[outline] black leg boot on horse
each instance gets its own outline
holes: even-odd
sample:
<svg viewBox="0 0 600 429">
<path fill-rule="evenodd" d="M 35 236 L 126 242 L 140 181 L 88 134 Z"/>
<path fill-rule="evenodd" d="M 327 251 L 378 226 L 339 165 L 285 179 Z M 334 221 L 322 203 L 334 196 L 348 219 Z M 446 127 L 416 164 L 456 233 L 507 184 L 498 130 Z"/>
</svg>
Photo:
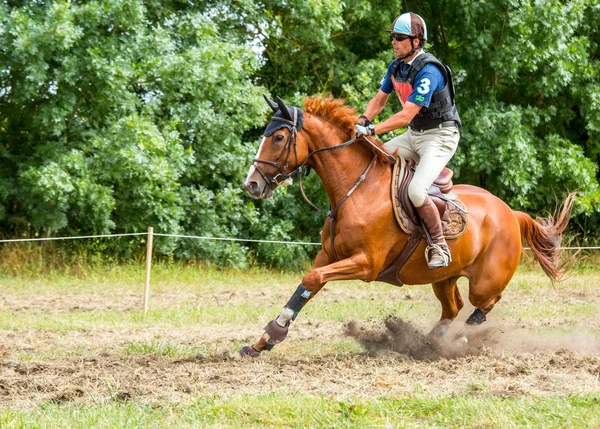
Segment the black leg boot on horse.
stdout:
<svg viewBox="0 0 600 429">
<path fill-rule="evenodd" d="M 305 288 L 301 283 L 297 289 L 283 309 L 281 315 L 269 322 L 265 328 L 265 331 L 259 342 L 252 346 L 248 345 L 239 350 L 240 357 L 258 357 L 260 353 L 264 350 L 270 351 L 276 345 L 285 339 L 288 333 L 288 329 L 291 321 L 294 321 L 296 317 L 308 300 L 311 295 L 311 291 Z"/>
<path fill-rule="evenodd" d="M 427 247 L 425 254 L 429 269 L 434 269 L 448 266 L 452 259 L 449 248 L 444 237 L 439 213 L 437 208 L 428 195 L 423 205 L 415 207 L 418 214 L 423 221 L 431 237 L 432 244 Z"/>
</svg>

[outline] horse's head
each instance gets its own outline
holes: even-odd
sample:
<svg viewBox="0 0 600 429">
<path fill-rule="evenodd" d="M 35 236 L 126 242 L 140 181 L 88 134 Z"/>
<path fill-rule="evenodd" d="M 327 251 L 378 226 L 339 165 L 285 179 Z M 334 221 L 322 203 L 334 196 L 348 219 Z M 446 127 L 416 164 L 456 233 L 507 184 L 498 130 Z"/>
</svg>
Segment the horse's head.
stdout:
<svg viewBox="0 0 600 429">
<path fill-rule="evenodd" d="M 275 113 L 264 131 L 264 136 L 244 184 L 244 187 L 253 198 L 269 198 L 276 187 L 280 185 L 290 185 L 293 175 L 297 174 L 299 167 L 308 154 L 307 148 L 298 146 L 297 134 L 302 128 L 304 121 L 304 114 L 299 108 L 288 106 L 277 96 L 275 103 L 264 96 L 265 100 Z"/>
</svg>

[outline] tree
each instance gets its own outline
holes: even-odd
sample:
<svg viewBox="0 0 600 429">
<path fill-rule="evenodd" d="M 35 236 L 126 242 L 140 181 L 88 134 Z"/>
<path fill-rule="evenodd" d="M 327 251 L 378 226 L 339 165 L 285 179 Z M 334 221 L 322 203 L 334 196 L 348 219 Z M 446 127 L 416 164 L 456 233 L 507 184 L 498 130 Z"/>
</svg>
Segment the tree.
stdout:
<svg viewBox="0 0 600 429">
<path fill-rule="evenodd" d="M 457 182 L 480 185 L 507 201 L 514 208 L 536 213 L 551 209 L 565 192 L 578 188 L 575 223 L 587 239 L 598 236 L 598 164 L 600 160 L 599 36 L 600 0 L 402 1 L 402 10 L 391 0 L 350 0 L 342 3 L 329 0 L 208 0 L 201 2 L 130 0 L 76 2 L 48 1 L 0 3 L 0 229 L 6 237 L 144 231 L 149 224 L 162 233 L 317 241 L 325 216 L 303 205 L 298 186 L 278 190 L 270 201 L 250 201 L 242 191 L 242 182 L 258 146 L 268 112 L 260 94 L 279 95 L 290 104 L 301 106 L 303 97 L 327 91 L 361 110 L 376 92 L 393 56 L 385 30 L 400 12 L 411 10 L 424 16 L 429 28 L 428 50 L 453 67 L 459 108 L 464 125 L 460 147 L 452 162 Z M 316 249 L 252 244 L 235 244 L 161 239 L 158 243 L 163 254 L 243 266 L 248 260 L 282 266 L 302 264 Z M 304 182 L 311 199 L 326 209 L 327 200 L 314 173 Z M 126 257 L 140 242 L 117 243 L 109 251 Z M 381 119 L 400 108 L 393 96 Z"/>
<path fill-rule="evenodd" d="M 137 0 L 77 2 L 52 1 L 0 6 L 0 90 L 0 226 L 5 235 L 16 236 L 144 231 L 149 224 L 162 232 L 213 235 L 243 233 L 241 226 L 253 212 L 242 200 L 239 179 L 246 167 L 243 132 L 263 121 L 262 89 L 250 79 L 258 66 L 256 55 L 250 48 L 227 42 L 207 16 L 192 8 L 176 9 L 180 4 L 147 5 Z M 221 251 L 183 250 L 180 242 L 180 253 L 219 260 Z M 162 252 L 173 253 L 176 241 L 159 240 Z M 227 213 L 214 205 L 226 200 L 230 206 Z M 238 250 L 236 258 L 243 259 L 243 252 Z"/>
<path fill-rule="evenodd" d="M 507 201 L 513 208 L 536 213 L 552 209 L 565 193 L 577 188 L 576 225 L 589 228 L 598 214 L 598 165 L 600 153 L 598 143 L 598 29 L 594 23 L 600 12 L 599 0 L 581 0 L 566 2 L 558 0 L 513 0 L 459 1 L 436 0 L 416 2 L 405 1 L 403 11 L 410 10 L 420 14 L 428 24 L 429 34 L 427 49 L 453 67 L 457 92 L 457 101 L 464 125 L 459 149 L 451 164 L 455 170 L 457 182 L 482 186 Z M 386 35 L 383 31 L 400 12 L 396 3 L 384 1 L 351 1 L 340 7 L 327 7 L 328 1 L 319 1 L 312 11 L 304 11 L 302 0 L 287 2 L 260 2 L 260 13 L 247 16 L 255 19 L 248 28 L 260 28 L 260 38 L 265 46 L 265 62 L 258 76 L 286 99 L 297 101 L 303 96 L 326 90 L 345 98 L 360 111 L 375 93 L 389 63 L 393 58 Z M 399 106 L 393 105 L 380 114 L 383 119 Z M 584 232 L 599 234 L 598 226 Z M 255 31 L 249 39 L 259 37 Z"/>
</svg>

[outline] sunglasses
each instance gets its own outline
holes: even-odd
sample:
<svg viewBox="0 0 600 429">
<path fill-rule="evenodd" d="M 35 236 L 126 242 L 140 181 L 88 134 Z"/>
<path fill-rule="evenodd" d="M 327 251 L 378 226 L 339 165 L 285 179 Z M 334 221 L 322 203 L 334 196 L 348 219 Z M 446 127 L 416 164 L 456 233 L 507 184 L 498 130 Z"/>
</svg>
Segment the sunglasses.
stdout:
<svg viewBox="0 0 600 429">
<path fill-rule="evenodd" d="M 410 38 L 410 36 L 402 34 L 390 34 L 390 41 L 394 40 L 394 39 L 399 42 L 401 42 L 405 40 Z"/>
</svg>

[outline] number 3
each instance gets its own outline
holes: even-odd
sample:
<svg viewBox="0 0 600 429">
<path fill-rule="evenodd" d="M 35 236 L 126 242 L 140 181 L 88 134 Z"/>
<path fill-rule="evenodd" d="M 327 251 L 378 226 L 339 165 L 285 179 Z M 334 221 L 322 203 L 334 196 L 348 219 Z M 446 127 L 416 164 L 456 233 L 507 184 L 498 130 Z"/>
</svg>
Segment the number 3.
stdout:
<svg viewBox="0 0 600 429">
<path fill-rule="evenodd" d="M 421 83 L 417 90 L 420 94 L 427 94 L 429 91 L 430 85 L 431 83 L 429 79 L 428 78 L 424 78 L 419 82 Z"/>
</svg>

